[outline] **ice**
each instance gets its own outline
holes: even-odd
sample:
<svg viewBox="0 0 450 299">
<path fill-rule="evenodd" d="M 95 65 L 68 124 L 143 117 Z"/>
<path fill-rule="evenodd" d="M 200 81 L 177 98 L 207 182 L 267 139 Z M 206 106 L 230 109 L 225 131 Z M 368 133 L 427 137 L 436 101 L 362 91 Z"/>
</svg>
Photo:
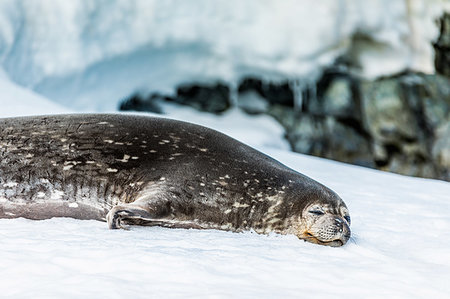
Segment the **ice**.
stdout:
<svg viewBox="0 0 450 299">
<path fill-rule="evenodd" d="M 255 0 L 220 0 L 216 1 L 202 0 L 185 1 L 129 0 L 104 1 L 98 0 L 63 1 L 55 0 L 1 0 L 0 5 L 0 65 L 13 81 L 75 110 L 114 110 L 120 100 L 138 90 L 153 92 L 172 93 L 178 84 L 195 81 L 208 83 L 218 81 L 236 85 L 242 77 L 252 75 L 267 80 L 304 80 L 315 81 L 325 67 L 330 66 L 337 57 L 346 53 L 359 66 L 361 75 L 370 78 L 398 73 L 407 69 L 428 73 L 434 71 L 432 42 L 436 40 L 439 31 L 435 21 L 445 9 L 450 10 L 450 2 L 441 0 L 395 1 L 386 0 L 348 1 L 323 0 L 319 2 L 312 0 L 297 1 Z"/>
</svg>

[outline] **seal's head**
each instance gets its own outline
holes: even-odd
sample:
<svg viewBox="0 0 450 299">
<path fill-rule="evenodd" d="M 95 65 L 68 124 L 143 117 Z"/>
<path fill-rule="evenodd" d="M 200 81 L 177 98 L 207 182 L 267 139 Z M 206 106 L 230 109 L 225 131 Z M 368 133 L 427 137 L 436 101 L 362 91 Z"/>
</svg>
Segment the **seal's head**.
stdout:
<svg viewBox="0 0 450 299">
<path fill-rule="evenodd" d="M 344 245 L 349 239 L 351 234 L 350 227 L 350 218 L 348 210 L 345 204 L 340 197 L 331 191 L 332 192 L 327 194 L 327 200 L 320 200 L 314 201 L 305 207 L 302 212 L 298 237 L 303 240 L 318 244 L 336 247 Z"/>
</svg>

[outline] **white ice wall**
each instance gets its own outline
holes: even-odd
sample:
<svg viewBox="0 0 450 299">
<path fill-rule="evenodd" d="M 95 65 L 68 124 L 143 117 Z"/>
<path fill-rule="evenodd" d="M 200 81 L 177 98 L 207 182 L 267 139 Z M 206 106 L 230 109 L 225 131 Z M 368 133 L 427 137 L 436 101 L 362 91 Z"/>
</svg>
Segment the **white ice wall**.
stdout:
<svg viewBox="0 0 450 299">
<path fill-rule="evenodd" d="M 48 97 L 73 106 L 113 109 L 118 99 L 138 89 L 169 91 L 178 83 L 195 80 L 220 80 L 236 82 L 241 76 L 255 74 L 268 79 L 309 77 L 319 74 L 321 68 L 332 63 L 336 57 L 353 47 L 352 56 L 361 66 L 361 73 L 368 77 L 391 74 L 408 68 L 426 72 L 433 72 L 433 54 L 431 43 L 438 34 L 435 20 L 449 4 L 443 0 L 338 0 L 287 0 L 283 1 L 269 0 L 197 0 L 193 1 L 111 0 L 107 1 L 93 0 L 62 1 L 57 0 L 0 0 L 0 64 L 11 79 Z M 369 42 L 352 43 L 352 37 L 357 32 L 369 37 Z"/>
</svg>

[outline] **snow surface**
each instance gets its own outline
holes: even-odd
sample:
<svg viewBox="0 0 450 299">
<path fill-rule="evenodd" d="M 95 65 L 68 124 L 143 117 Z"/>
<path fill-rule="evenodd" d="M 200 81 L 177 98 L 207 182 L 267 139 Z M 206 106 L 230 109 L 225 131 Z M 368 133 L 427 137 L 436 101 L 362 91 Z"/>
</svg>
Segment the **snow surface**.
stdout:
<svg viewBox="0 0 450 299">
<path fill-rule="evenodd" d="M 236 111 L 217 119 L 188 110 L 165 107 L 170 115 L 190 121 L 196 121 L 220 129 L 260 149 L 289 166 L 325 184 L 337 192 L 348 205 L 352 219 L 352 238 L 344 247 L 332 248 L 303 242 L 293 236 L 270 235 L 266 236 L 250 232 L 242 233 L 142 227 L 134 227 L 128 231 L 108 229 L 105 223 L 61 218 L 39 221 L 20 219 L 0 219 L 0 298 L 197 298 L 305 298 L 337 297 L 342 298 L 450 298 L 450 186 L 448 182 L 407 177 L 288 152 L 280 136 L 272 135 L 278 131 L 276 123 L 268 118 L 258 119 L 255 126 Z M 48 109 L 49 101 L 1 80 L 2 92 L 19 97 L 8 100 L 2 97 L 2 116 L 21 115 L 26 102 L 28 115 L 35 109 L 38 115 L 42 108 Z M 243 121 L 247 132 L 254 130 L 255 136 L 249 133 L 244 136 L 238 123 Z M 61 107 L 53 107 L 57 113 Z"/>
<path fill-rule="evenodd" d="M 194 80 L 209 82 L 218 80 L 236 84 L 242 76 L 253 75 L 272 80 L 287 79 L 305 81 L 301 85 L 314 82 L 324 67 L 330 65 L 340 55 L 349 52 L 360 66 L 362 75 L 369 77 L 388 75 L 409 69 L 428 73 L 434 71 L 432 43 L 439 33 L 435 21 L 445 9 L 450 10 L 450 2 L 446 0 L 393 1 L 389 0 L 305 0 L 301 1 L 291 0 L 216 0 L 168 1 L 148 0 L 87 0 L 71 1 L 49 0 L 0 0 L 0 65 L 13 81 L 74 109 L 98 110 L 108 104 L 108 110 L 115 109 L 118 101 L 139 89 L 171 93 L 177 84 Z M 355 40 L 355 34 L 363 37 Z"/>
</svg>

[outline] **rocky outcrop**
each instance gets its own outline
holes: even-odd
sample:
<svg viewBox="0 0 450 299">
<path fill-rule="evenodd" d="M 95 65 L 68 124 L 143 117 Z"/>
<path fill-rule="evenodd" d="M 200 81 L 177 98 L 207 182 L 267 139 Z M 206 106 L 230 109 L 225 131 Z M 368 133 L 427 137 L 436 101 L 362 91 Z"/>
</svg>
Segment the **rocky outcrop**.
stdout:
<svg viewBox="0 0 450 299">
<path fill-rule="evenodd" d="M 438 73 L 448 76 L 450 76 L 450 13 L 445 13 L 440 20 L 440 34 L 438 40 L 433 44 L 435 51 L 435 68 Z"/>
<path fill-rule="evenodd" d="M 161 113 L 161 103 L 165 101 L 168 102 L 174 102 L 178 104 L 190 106 L 198 110 L 217 114 L 226 111 L 231 106 L 230 91 L 229 87 L 220 83 L 213 85 L 208 85 L 194 84 L 190 85 L 186 84 L 178 87 L 175 96 L 165 96 L 158 94 L 152 94 L 148 96 L 144 96 L 139 94 L 135 94 L 119 103 L 119 110 L 124 111 L 148 111 L 157 113 Z"/>
<path fill-rule="evenodd" d="M 288 82 L 280 83 L 268 83 L 254 78 L 244 79 L 238 87 L 237 106 L 251 114 L 269 114 L 279 121 L 286 131 L 286 137 L 294 151 L 363 166 L 414 176 L 450 180 L 450 78 L 438 74 L 428 75 L 417 73 L 406 73 L 370 81 L 360 78 L 338 69 L 326 70 L 316 84 L 301 91 L 302 97 L 301 105 L 295 104 L 293 85 Z M 161 102 L 168 101 L 191 106 L 203 111 L 219 113 L 230 107 L 230 89 L 224 85 L 218 84 L 205 87 L 196 85 L 179 87 L 175 97 L 166 97 L 156 94 L 146 98 L 135 96 L 122 103 L 121 109 L 158 111 Z"/>
</svg>

